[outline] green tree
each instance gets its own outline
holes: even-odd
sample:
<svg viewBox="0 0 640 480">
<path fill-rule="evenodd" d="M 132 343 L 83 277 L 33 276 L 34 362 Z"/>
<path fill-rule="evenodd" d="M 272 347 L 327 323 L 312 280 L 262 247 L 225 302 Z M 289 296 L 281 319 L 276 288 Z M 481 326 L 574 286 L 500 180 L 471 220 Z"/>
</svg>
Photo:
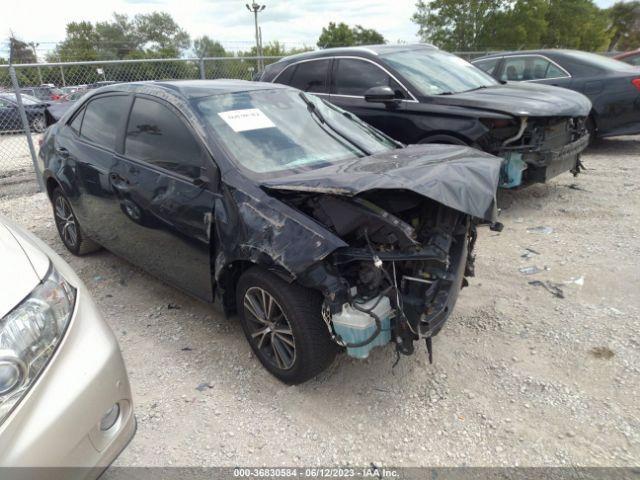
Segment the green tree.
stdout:
<svg viewBox="0 0 640 480">
<path fill-rule="evenodd" d="M 95 46 L 101 59 L 124 59 L 134 57 L 141 51 L 144 42 L 144 38 L 138 31 L 134 22 L 127 15 L 123 14 L 113 13 L 113 21 L 98 22 L 95 26 L 95 32 L 98 38 L 98 42 Z"/>
<path fill-rule="evenodd" d="M 131 19 L 126 15 L 114 13 L 112 20 L 93 24 L 87 21 L 69 23 L 66 27 L 66 37 L 46 59 L 53 61 L 78 61 L 178 57 L 191 46 L 189 35 L 177 24 L 169 14 L 161 12 L 155 12 L 150 14 L 138 15 Z"/>
<path fill-rule="evenodd" d="M 350 46 L 355 45 L 355 37 L 351 28 L 347 24 L 340 22 L 342 23 L 337 24 L 331 21 L 328 26 L 323 28 L 320 36 L 316 45 L 320 48 L 330 48 L 344 46 Z"/>
<path fill-rule="evenodd" d="M 419 34 L 423 41 L 432 43 L 446 50 L 457 51 L 466 51 L 477 50 L 485 47 L 484 43 L 491 35 L 491 27 L 498 13 L 507 6 L 506 0 L 471 0 L 463 2 L 456 0 L 435 0 L 429 1 L 419 0 L 416 6 L 417 10 L 411 18 L 419 27 Z"/>
<path fill-rule="evenodd" d="M 227 52 L 221 43 L 205 35 L 201 37 L 194 39 L 193 44 L 193 50 L 195 54 L 198 58 L 211 57 L 224 57 L 228 56 Z"/>
<path fill-rule="evenodd" d="M 354 34 L 356 42 L 356 45 L 371 45 L 382 44 L 387 43 L 383 35 L 373 29 L 366 29 L 360 25 L 356 25 L 352 30 Z"/>
<path fill-rule="evenodd" d="M 482 49 L 532 49 L 541 47 L 547 31 L 547 17 L 549 6 L 548 0 L 517 0 L 509 8 L 496 11 L 487 21 L 487 26 L 483 28 L 477 46 Z"/>
<path fill-rule="evenodd" d="M 607 31 L 609 21 L 607 15 L 590 0 L 550 0 L 547 16 L 547 31 L 543 41 L 547 48 L 570 48 L 589 51 L 597 51 L 607 48 L 611 34 Z"/>
<path fill-rule="evenodd" d="M 374 29 L 367 29 L 358 24 L 352 28 L 348 25 L 342 22 L 338 24 L 330 22 L 327 27 L 323 27 L 322 31 L 317 43 L 318 48 L 326 48 L 361 45 L 366 45 L 386 43 L 385 37 Z"/>
<path fill-rule="evenodd" d="M 153 56 L 160 58 L 179 57 L 184 50 L 188 49 L 191 45 L 190 37 L 186 31 L 182 29 L 168 13 L 164 12 L 154 12 L 150 14 L 140 14 L 135 16 L 134 21 L 137 33 L 144 42 L 147 53 Z"/>
<path fill-rule="evenodd" d="M 10 58 L 13 64 L 28 63 L 36 63 L 37 61 L 36 55 L 34 50 L 35 48 L 35 44 L 22 41 L 12 36 L 9 40 Z"/>
<path fill-rule="evenodd" d="M 618 2 L 607 10 L 609 16 L 610 22 L 607 32 L 610 36 L 610 41 L 608 47 L 608 51 L 619 50 L 629 50 L 640 47 L 640 1 L 634 1 L 630 2 Z"/>
<path fill-rule="evenodd" d="M 85 21 L 80 22 L 72 22 L 66 25 L 66 35 L 65 40 L 59 43 L 53 52 L 47 55 L 47 61 L 61 61 L 65 62 L 72 61 L 89 61 L 98 60 L 98 50 L 97 46 L 100 40 L 92 23 Z"/>
</svg>

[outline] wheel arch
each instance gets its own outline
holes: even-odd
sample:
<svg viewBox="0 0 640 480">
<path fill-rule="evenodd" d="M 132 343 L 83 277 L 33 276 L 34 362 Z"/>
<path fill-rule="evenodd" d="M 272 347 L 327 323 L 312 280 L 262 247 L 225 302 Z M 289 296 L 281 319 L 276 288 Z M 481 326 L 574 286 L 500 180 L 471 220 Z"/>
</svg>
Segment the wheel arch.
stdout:
<svg viewBox="0 0 640 480">
<path fill-rule="evenodd" d="M 220 300 L 224 311 L 226 315 L 230 315 L 236 311 L 236 288 L 239 278 L 243 273 L 251 268 L 256 266 L 275 274 L 282 278 L 285 282 L 292 283 L 295 279 L 292 275 L 281 267 L 272 264 L 268 265 L 263 262 L 258 262 L 247 259 L 236 259 L 227 263 L 215 274 L 215 279 L 214 286 L 216 298 Z"/>
<path fill-rule="evenodd" d="M 445 131 L 435 131 L 430 133 L 418 142 L 420 144 L 439 143 L 465 146 L 469 146 L 473 143 L 467 138 L 460 134 L 455 132 Z"/>
</svg>

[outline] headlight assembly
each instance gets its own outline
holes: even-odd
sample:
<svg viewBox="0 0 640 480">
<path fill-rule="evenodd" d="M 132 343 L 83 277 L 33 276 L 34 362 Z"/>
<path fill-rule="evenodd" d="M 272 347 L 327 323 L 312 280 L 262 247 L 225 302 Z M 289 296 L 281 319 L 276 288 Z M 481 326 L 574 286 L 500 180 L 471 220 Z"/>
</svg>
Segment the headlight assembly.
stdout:
<svg viewBox="0 0 640 480">
<path fill-rule="evenodd" d="M 73 313 L 76 294 L 75 289 L 51 266 L 45 279 L 16 307 L 0 321 L 0 425 L 33 384 L 50 359 L 62 338 Z"/>
</svg>

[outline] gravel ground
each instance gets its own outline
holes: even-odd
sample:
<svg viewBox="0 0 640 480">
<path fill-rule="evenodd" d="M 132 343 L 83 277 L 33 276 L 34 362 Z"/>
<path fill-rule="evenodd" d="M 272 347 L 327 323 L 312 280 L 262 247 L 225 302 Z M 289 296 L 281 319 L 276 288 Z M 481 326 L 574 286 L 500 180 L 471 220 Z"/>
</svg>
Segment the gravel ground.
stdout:
<svg viewBox="0 0 640 480">
<path fill-rule="evenodd" d="M 0 184 L 0 213 L 13 218 L 52 245 L 83 278 L 118 338 L 128 366 L 139 426 L 137 436 L 115 464 L 144 466 L 323 465 L 332 464 L 414 466 L 557 466 L 637 466 L 640 458 L 640 200 L 640 137 L 605 140 L 583 157 L 588 170 L 575 179 L 566 173 L 547 184 L 501 195 L 503 233 L 482 229 L 477 246 L 477 275 L 460 296 L 454 315 L 434 342 L 435 364 L 429 365 L 423 344 L 413 357 L 403 357 L 395 368 L 393 346 L 375 350 L 365 362 L 341 356 L 327 372 L 302 386 L 286 387 L 268 375 L 254 358 L 235 318 L 227 319 L 215 308 L 194 300 L 105 251 L 83 258 L 71 257 L 58 239 L 45 194 L 24 194 Z M 527 276 L 519 269 L 537 266 L 541 271 Z M 549 282 L 550 291 L 529 281 Z M 552 294 L 553 287 L 560 288 L 563 299 Z"/>
</svg>

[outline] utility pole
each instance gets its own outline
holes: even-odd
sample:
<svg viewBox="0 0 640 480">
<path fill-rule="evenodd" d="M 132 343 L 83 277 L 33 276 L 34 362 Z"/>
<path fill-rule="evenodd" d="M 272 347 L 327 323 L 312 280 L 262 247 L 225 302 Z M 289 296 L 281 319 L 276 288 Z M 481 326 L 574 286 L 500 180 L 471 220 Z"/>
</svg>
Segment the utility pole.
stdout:
<svg viewBox="0 0 640 480">
<path fill-rule="evenodd" d="M 260 5 L 254 1 L 251 5 L 247 4 L 246 3 L 246 7 L 250 12 L 254 13 L 255 29 L 256 47 L 257 56 L 262 58 L 262 48 L 259 29 L 258 24 L 258 13 L 263 11 L 267 7 L 264 5 Z M 263 59 L 259 58 L 257 64 L 258 62 L 258 70 L 263 70 Z"/>
</svg>

